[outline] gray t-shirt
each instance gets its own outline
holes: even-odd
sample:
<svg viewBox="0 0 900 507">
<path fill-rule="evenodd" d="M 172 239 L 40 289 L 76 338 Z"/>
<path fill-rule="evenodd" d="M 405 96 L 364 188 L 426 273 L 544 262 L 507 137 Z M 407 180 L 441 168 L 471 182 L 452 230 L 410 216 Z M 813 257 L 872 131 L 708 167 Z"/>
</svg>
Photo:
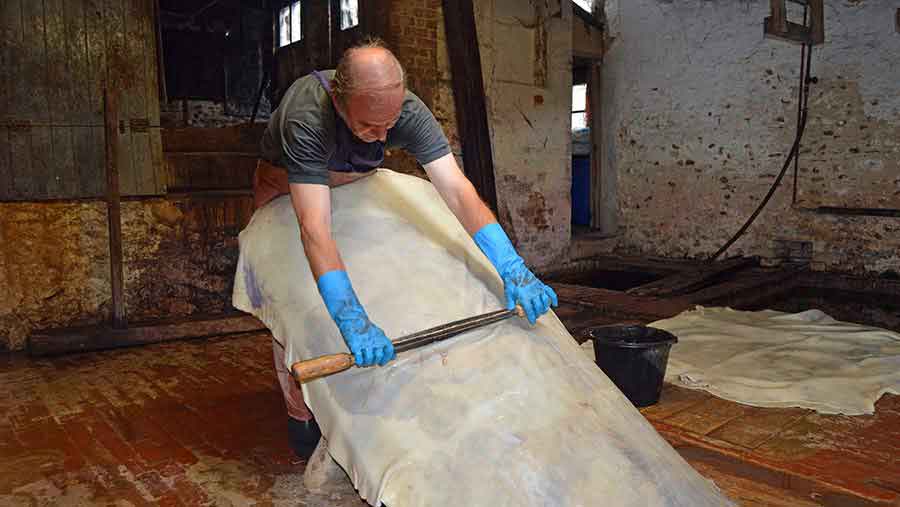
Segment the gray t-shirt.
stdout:
<svg viewBox="0 0 900 507">
<path fill-rule="evenodd" d="M 290 183 L 328 184 L 329 162 L 335 150 L 337 113 L 329 95 L 313 75 L 308 75 L 296 80 L 285 93 L 280 104 L 270 119 L 261 142 L 262 156 L 271 163 L 286 168 Z M 450 146 L 440 126 L 428 108 L 416 95 L 407 90 L 398 121 L 387 133 L 386 148 L 403 148 L 412 154 L 420 164 L 426 164 L 450 153 Z M 334 70 L 319 72 L 329 82 L 333 77 Z"/>
</svg>

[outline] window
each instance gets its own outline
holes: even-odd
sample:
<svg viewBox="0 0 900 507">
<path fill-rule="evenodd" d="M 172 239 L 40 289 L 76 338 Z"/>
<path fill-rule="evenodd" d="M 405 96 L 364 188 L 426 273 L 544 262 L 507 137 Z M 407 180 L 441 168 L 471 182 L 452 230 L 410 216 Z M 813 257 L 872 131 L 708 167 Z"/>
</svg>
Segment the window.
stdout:
<svg viewBox="0 0 900 507">
<path fill-rule="evenodd" d="M 340 0 L 340 29 L 344 30 L 355 27 L 359 24 L 358 15 L 358 0 Z"/>
<path fill-rule="evenodd" d="M 586 128 L 588 127 L 587 122 L 586 104 L 587 102 L 587 84 L 579 84 L 572 87 L 572 123 L 571 127 L 573 131 Z"/>
<path fill-rule="evenodd" d="M 579 6 L 589 13 L 593 12 L 592 11 L 592 8 L 593 0 L 573 0 L 575 4 Z"/>
<path fill-rule="evenodd" d="M 297 0 L 282 8 L 279 13 L 278 18 L 278 29 L 279 39 L 278 48 L 283 47 L 302 39 L 301 16 L 301 0 Z"/>
</svg>

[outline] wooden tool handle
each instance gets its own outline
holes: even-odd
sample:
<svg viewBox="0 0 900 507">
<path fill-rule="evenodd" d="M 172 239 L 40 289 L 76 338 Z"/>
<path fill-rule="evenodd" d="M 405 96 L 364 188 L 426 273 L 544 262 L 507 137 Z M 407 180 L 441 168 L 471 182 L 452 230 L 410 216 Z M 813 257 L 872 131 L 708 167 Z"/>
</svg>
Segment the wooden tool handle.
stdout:
<svg viewBox="0 0 900 507">
<path fill-rule="evenodd" d="M 354 356 L 346 352 L 322 356 L 307 360 L 295 362 L 291 368 L 295 379 L 301 383 L 321 377 L 326 376 L 346 370 L 355 365 Z"/>
</svg>

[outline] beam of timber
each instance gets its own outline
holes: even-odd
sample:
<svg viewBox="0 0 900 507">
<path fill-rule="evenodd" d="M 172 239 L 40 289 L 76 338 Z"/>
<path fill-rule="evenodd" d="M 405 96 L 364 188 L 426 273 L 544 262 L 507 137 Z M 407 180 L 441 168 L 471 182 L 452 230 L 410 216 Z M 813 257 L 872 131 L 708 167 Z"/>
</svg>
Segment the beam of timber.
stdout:
<svg viewBox="0 0 900 507">
<path fill-rule="evenodd" d="M 207 337 L 266 330 L 265 326 L 257 319 L 248 315 L 236 315 L 202 320 L 196 319 L 141 325 L 134 325 L 125 329 L 118 329 L 102 326 L 51 330 L 32 334 L 28 340 L 27 348 L 30 356 L 45 356 L 128 347 L 177 340 Z"/>
<path fill-rule="evenodd" d="M 823 44 L 825 39 L 824 34 L 824 0 L 809 0 L 808 2 L 810 21 L 809 25 L 810 45 L 816 45 Z"/>
<path fill-rule="evenodd" d="M 604 52 L 604 34 L 601 29 L 589 23 L 574 21 L 572 24 L 572 52 L 574 56 L 591 59 L 602 59 Z"/>
<path fill-rule="evenodd" d="M 257 123 L 252 125 L 244 124 L 235 126 L 216 128 L 188 127 L 182 128 L 161 128 L 161 136 L 164 152 L 169 153 L 225 152 L 258 155 L 259 151 L 259 143 L 266 125 L 265 123 Z"/>
<path fill-rule="evenodd" d="M 770 17 L 767 21 L 768 25 L 774 32 L 781 33 L 785 32 L 787 28 L 787 18 L 785 0 L 770 0 Z"/>
<path fill-rule="evenodd" d="M 702 263 L 694 260 L 657 258 L 651 257 L 636 257 L 612 255 L 599 255 L 586 258 L 578 259 L 559 267 L 551 267 L 540 272 L 541 278 L 550 277 L 556 278 L 564 276 L 575 275 L 596 270 L 623 271 L 634 271 L 651 274 L 658 276 L 668 276 L 683 271 L 699 267 Z"/>
<path fill-rule="evenodd" d="M 683 299 L 699 305 L 723 305 L 738 308 L 751 307 L 772 299 L 797 287 L 800 280 L 799 276 L 807 267 L 803 264 L 797 264 L 774 269 L 757 269 L 744 271 L 732 280 L 685 295 Z"/>
<path fill-rule="evenodd" d="M 484 87 L 479 46 L 472 0 L 443 0 L 444 23 L 451 71 L 457 122 L 462 145 L 464 172 L 472 182 L 478 193 L 489 207 L 496 214 L 498 210 L 490 136 L 484 92 Z"/>
<path fill-rule="evenodd" d="M 253 195 L 253 189 L 205 189 L 170 187 L 167 191 L 164 199 L 172 201 L 187 198 L 194 198 L 217 199 L 232 197 L 249 196 Z"/>
<path fill-rule="evenodd" d="M 106 157 L 106 198 L 108 217 L 111 282 L 112 304 L 112 324 L 114 328 L 123 328 L 127 326 L 124 297 L 124 276 L 122 244 L 119 175 L 117 163 L 119 138 L 119 117 L 118 94 L 105 88 L 104 93 L 105 151 Z"/>
<path fill-rule="evenodd" d="M 624 292 L 560 283 L 550 283 L 556 293 L 560 302 L 571 303 L 595 309 L 603 316 L 618 320 L 657 320 L 674 316 L 694 306 L 690 302 L 680 299 L 660 299 L 632 295 Z"/>
<path fill-rule="evenodd" d="M 825 290 L 840 290 L 853 292 L 883 294 L 887 296 L 900 298 L 900 279 L 893 279 L 872 277 L 854 276 L 845 274 L 816 271 L 808 271 L 801 274 L 798 281 L 800 286 Z"/>
<path fill-rule="evenodd" d="M 248 158 L 259 158 L 259 153 L 257 152 L 249 153 L 251 152 L 222 151 L 218 152 L 212 151 L 202 151 L 180 152 L 171 152 L 166 152 L 166 156 L 189 157 L 225 157 Z"/>
<path fill-rule="evenodd" d="M 611 234 L 615 232 L 617 228 L 616 220 L 617 214 L 615 209 L 605 205 L 604 192 L 610 189 L 604 188 L 604 177 L 610 176 L 603 173 L 602 167 L 603 153 L 604 155 L 602 136 L 603 121 L 602 116 L 602 60 L 590 61 L 588 78 L 590 137 L 591 148 L 590 155 L 590 189 L 589 193 L 591 201 L 591 226 L 602 233 Z"/>
<path fill-rule="evenodd" d="M 707 284 L 715 277 L 728 273 L 740 270 L 749 266 L 757 264 L 757 259 L 750 257 L 740 257 L 702 266 L 686 271 L 627 290 L 628 294 L 643 296 L 655 296 L 659 297 L 683 294 L 700 288 Z"/>
</svg>

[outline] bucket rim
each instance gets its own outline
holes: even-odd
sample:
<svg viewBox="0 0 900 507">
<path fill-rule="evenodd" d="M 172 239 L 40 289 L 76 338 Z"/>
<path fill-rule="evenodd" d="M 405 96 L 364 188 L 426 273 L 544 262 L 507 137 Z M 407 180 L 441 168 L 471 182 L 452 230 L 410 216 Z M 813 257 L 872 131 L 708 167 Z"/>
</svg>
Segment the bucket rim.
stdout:
<svg viewBox="0 0 900 507">
<path fill-rule="evenodd" d="M 629 325 L 607 325 L 591 327 L 587 331 L 587 335 L 595 345 L 595 347 L 600 346 L 618 348 L 651 348 L 663 346 L 670 346 L 678 342 L 678 338 L 673 334 L 665 330 L 651 326 L 643 325 L 627 324 Z M 613 339 L 605 339 L 595 335 L 595 331 L 599 330 L 608 329 L 625 330 L 630 328 L 641 329 L 649 329 L 665 338 L 653 341 L 637 342 L 629 341 L 623 338 Z"/>
</svg>

